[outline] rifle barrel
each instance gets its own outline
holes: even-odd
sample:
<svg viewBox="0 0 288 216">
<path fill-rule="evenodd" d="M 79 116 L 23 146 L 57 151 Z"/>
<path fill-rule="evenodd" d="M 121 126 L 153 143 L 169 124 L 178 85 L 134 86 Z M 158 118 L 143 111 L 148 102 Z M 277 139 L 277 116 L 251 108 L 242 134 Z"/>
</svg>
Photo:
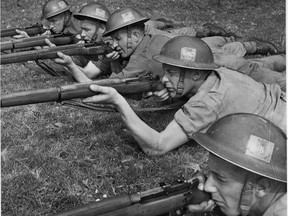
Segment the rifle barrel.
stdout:
<svg viewBox="0 0 288 216">
<path fill-rule="evenodd" d="M 1 37 L 9 37 L 13 36 L 17 34 L 16 31 L 16 29 L 24 31 L 30 36 L 34 36 L 38 34 L 44 33 L 45 31 L 45 30 L 42 25 L 38 24 L 34 25 L 30 27 L 20 28 L 15 28 L 1 29 Z"/>
<path fill-rule="evenodd" d="M 88 44 L 90 45 L 84 44 L 74 44 L 70 45 L 60 46 L 55 47 L 39 49 L 35 50 L 19 52 L 6 54 L 0 56 L 1 58 L 1 64 L 6 64 L 17 63 L 36 60 L 45 59 L 53 59 L 58 57 L 57 52 L 59 51 L 67 55 L 73 56 L 76 55 L 89 55 L 97 57 L 97 55 L 103 55 L 108 53 L 111 52 L 111 48 L 106 44 L 93 44 L 95 45 Z"/>
<path fill-rule="evenodd" d="M 185 183 L 179 184 L 175 186 L 168 186 L 168 188 L 157 188 L 150 190 L 130 195 L 123 195 L 82 206 L 77 208 L 53 215 L 54 216 L 95 216 L 93 215 L 102 216 L 155 216 L 162 215 L 171 211 L 179 209 L 188 204 L 198 204 L 204 201 L 208 201 L 212 197 L 208 193 L 198 190 L 198 186 L 199 180 L 193 183 Z"/>
<path fill-rule="evenodd" d="M 140 78 L 118 78 L 97 80 L 89 82 L 83 83 L 73 84 L 64 86 L 48 88 L 44 89 L 32 90 L 20 92 L 1 95 L 1 107 L 7 107 L 23 105 L 41 103 L 57 101 L 58 102 L 78 98 L 84 98 L 89 97 L 95 95 L 95 93 L 91 91 L 89 87 L 91 84 L 95 84 L 103 86 L 109 86 L 114 87 L 119 93 L 128 94 L 126 95 L 145 92 L 149 91 L 153 89 L 157 90 L 159 89 L 163 89 L 163 86 L 158 82 L 160 77 L 156 76 L 154 77 L 148 76 Z"/>
<path fill-rule="evenodd" d="M 59 37 L 43 36 L 38 36 L 36 37 L 27 38 L 21 39 L 17 39 L 9 41 L 1 42 L 0 45 L 1 51 L 17 49 L 40 46 L 47 46 L 46 42 L 45 41 L 46 38 L 50 40 L 51 42 L 52 43 L 58 46 L 61 45 L 65 45 L 70 44 L 73 42 L 74 38 L 74 36 L 63 36 Z"/>
</svg>

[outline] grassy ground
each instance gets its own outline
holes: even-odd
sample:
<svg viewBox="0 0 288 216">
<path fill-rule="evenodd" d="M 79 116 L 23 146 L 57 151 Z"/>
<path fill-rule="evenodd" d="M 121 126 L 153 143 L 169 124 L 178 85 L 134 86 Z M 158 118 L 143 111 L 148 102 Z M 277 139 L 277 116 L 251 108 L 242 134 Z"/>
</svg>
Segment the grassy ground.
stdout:
<svg viewBox="0 0 288 216">
<path fill-rule="evenodd" d="M 155 158 L 146 156 L 126 130 L 117 113 L 103 113 L 67 107 L 54 103 L 32 105 L 10 108 L 2 108 L 1 113 L 1 157 L 2 215 L 47 215 L 97 200 L 116 195 L 150 189 L 158 186 L 160 182 L 170 183 L 179 178 L 190 179 L 196 170 L 206 168 L 207 153 L 193 142 L 163 156 Z M 242 36 L 254 36 L 269 40 L 280 46 L 280 37 L 285 31 L 285 1 L 261 0 L 254 1 L 242 0 L 221 0 L 221 8 L 216 8 L 210 5 L 208 0 L 160 0 L 156 1 L 148 0 L 102 0 L 97 2 L 104 4 L 112 11 L 120 7 L 129 6 L 137 8 L 150 18 L 164 17 L 172 20 L 179 26 L 199 26 L 208 21 L 219 25 Z M 1 88 L 2 94 L 30 89 L 36 89 L 67 84 L 65 80 L 38 73 L 19 64 L 1 66 Z M 41 15 L 41 10 L 44 0 L 20 0 L 17 7 L 17 0 L 1 1 L 1 28 L 20 26 L 28 26 L 36 21 Z M 165 113 L 143 113 L 139 114 L 142 119 L 158 131 L 163 130 L 173 117 L 173 111 Z M 70 0 L 70 5 L 74 4 L 76 9 L 91 1 L 85 0 L 80 3 L 76 0 Z"/>
</svg>

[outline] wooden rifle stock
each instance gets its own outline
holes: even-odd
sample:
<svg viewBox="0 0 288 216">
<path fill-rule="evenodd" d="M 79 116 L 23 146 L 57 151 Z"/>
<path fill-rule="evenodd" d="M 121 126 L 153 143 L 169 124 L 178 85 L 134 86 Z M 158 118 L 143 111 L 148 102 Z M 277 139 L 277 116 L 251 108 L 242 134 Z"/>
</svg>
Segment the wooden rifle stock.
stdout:
<svg viewBox="0 0 288 216">
<path fill-rule="evenodd" d="M 98 55 L 105 55 L 108 53 L 112 52 L 112 49 L 108 43 L 100 42 L 95 43 L 79 44 L 74 44 L 62 46 L 47 48 L 39 49 L 35 50 L 27 51 L 12 53 L 1 55 L 1 64 L 6 64 L 17 63 L 36 60 L 45 59 L 51 59 L 58 58 L 57 52 L 59 51 L 67 55 L 72 56 L 79 55 L 83 55 L 92 57 L 93 60 L 97 60 Z"/>
<path fill-rule="evenodd" d="M 59 102 L 72 99 L 79 98 L 83 98 L 90 97 L 96 94 L 89 89 L 90 84 L 95 84 L 103 86 L 110 86 L 114 88 L 121 94 L 128 95 L 146 92 L 151 91 L 158 91 L 164 88 L 162 84 L 159 81 L 159 76 L 146 75 L 133 78 L 121 78 L 105 79 L 88 82 L 84 83 L 80 83 L 63 86 L 44 89 L 32 90 L 14 93 L 3 95 L 1 95 L 1 107 L 7 107 L 48 102 L 52 102 L 54 101 Z"/>
<path fill-rule="evenodd" d="M 1 42 L 0 45 L 1 51 L 12 50 L 26 48 L 32 48 L 38 46 L 47 46 L 46 42 L 45 41 L 46 38 L 50 40 L 51 42 L 52 43 L 58 46 L 61 45 L 65 45 L 73 43 L 75 36 L 76 35 L 68 34 L 60 34 L 58 35 L 46 35 L 33 37 L 20 39 L 15 39 L 8 41 Z"/>
<path fill-rule="evenodd" d="M 168 185 L 150 190 L 130 195 L 124 195 L 108 199 L 93 203 L 77 208 L 53 215 L 54 216 L 123 216 L 155 216 L 164 214 L 174 210 L 181 209 L 186 205 L 191 204 L 198 204 L 204 201 L 211 199 L 210 194 L 204 192 L 197 189 L 200 180 L 196 179 L 191 183 L 186 182 L 173 185 Z"/>
<path fill-rule="evenodd" d="M 16 30 L 16 29 L 24 31 L 30 36 L 36 36 L 36 35 L 44 33 L 46 30 L 47 29 L 43 28 L 43 25 L 36 23 L 38 24 L 33 25 L 29 27 L 19 28 L 15 28 L 1 29 L 1 37 L 11 37 L 15 35 L 17 35 Z"/>
</svg>

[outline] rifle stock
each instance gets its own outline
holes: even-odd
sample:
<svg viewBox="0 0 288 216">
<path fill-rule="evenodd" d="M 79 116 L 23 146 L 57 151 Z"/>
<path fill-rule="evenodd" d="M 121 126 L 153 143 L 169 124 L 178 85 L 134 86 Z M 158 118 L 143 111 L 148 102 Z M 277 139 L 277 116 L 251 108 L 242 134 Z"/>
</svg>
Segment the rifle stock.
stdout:
<svg viewBox="0 0 288 216">
<path fill-rule="evenodd" d="M 174 210 L 181 209 L 185 206 L 189 204 L 198 204 L 203 201 L 207 201 L 211 199 L 210 194 L 204 192 L 197 189 L 200 180 L 197 179 L 190 183 L 186 182 L 173 185 L 168 185 L 150 190 L 134 194 L 128 195 L 129 194 L 123 195 L 93 203 L 80 207 L 53 215 L 54 216 L 123 216 L 155 216 L 170 212 Z"/>
<path fill-rule="evenodd" d="M 1 29 L 1 37 L 13 37 L 11 36 L 17 35 L 16 30 L 16 29 L 24 31 L 30 36 L 36 36 L 36 35 L 44 33 L 47 30 L 40 24 L 38 23 L 31 26 L 22 28 L 15 28 Z"/>
<path fill-rule="evenodd" d="M 69 34 L 61 34 L 57 35 L 46 35 L 33 37 L 20 39 L 14 39 L 10 41 L 5 41 L 0 43 L 0 45 L 1 51 L 12 50 L 26 48 L 32 48 L 38 46 L 47 46 L 47 45 L 45 41 L 46 38 L 50 40 L 51 42 L 52 43 L 58 46 L 61 45 L 65 45 L 70 44 L 74 41 L 75 35 Z"/>
<path fill-rule="evenodd" d="M 105 79 L 99 80 L 83 83 L 74 84 L 63 86 L 44 89 L 32 90 L 14 93 L 3 95 L 1 95 L 1 107 L 7 107 L 40 103 L 51 102 L 55 101 L 58 102 L 78 98 L 83 98 L 90 97 L 96 94 L 89 89 L 90 84 L 95 84 L 103 86 L 110 86 L 116 89 L 120 94 L 129 95 L 151 91 L 151 90 L 156 91 L 163 89 L 163 85 L 159 81 L 159 76 L 146 75 L 133 78 L 121 78 Z"/>
<path fill-rule="evenodd" d="M 98 43 L 78 44 L 74 44 L 62 46 L 53 47 L 21 52 L 12 53 L 1 55 L 1 64 L 7 64 L 24 62 L 29 61 L 33 61 L 43 59 L 53 59 L 58 57 L 57 52 L 59 51 L 65 54 L 70 56 L 81 55 L 89 56 L 93 57 L 93 60 L 97 60 L 97 56 L 100 55 L 104 55 L 110 52 L 112 52 L 112 49 L 108 43 L 100 42 L 96 42 Z"/>
</svg>

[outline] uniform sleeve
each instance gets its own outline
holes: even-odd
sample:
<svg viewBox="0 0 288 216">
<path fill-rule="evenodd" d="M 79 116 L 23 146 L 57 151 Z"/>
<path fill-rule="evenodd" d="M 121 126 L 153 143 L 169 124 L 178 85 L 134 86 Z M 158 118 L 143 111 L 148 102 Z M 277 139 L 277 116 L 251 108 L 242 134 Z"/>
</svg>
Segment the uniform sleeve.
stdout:
<svg viewBox="0 0 288 216">
<path fill-rule="evenodd" d="M 111 78 L 118 77 L 124 78 L 135 77 L 141 75 L 145 75 L 151 72 L 152 72 L 149 67 L 149 59 L 140 55 L 132 55 L 126 67 L 119 73 L 118 74 L 112 73 Z"/>
<path fill-rule="evenodd" d="M 201 102 L 194 102 L 196 101 L 190 102 L 188 101 L 184 106 L 175 113 L 174 118 L 175 120 L 180 126 L 184 131 L 189 139 L 192 139 L 192 134 L 198 131 L 205 132 L 211 125 L 214 121 L 218 119 L 216 112 L 214 112 L 212 108 Z"/>
<path fill-rule="evenodd" d="M 111 73 L 111 64 L 109 63 L 112 63 L 108 60 L 104 58 L 104 59 L 96 61 L 92 61 L 95 66 L 101 70 L 101 76 L 104 76 L 105 77 L 110 75 Z"/>
<path fill-rule="evenodd" d="M 287 216 L 287 193 L 286 193 L 274 203 L 270 206 L 268 208 L 264 213 L 263 216 Z"/>
</svg>

